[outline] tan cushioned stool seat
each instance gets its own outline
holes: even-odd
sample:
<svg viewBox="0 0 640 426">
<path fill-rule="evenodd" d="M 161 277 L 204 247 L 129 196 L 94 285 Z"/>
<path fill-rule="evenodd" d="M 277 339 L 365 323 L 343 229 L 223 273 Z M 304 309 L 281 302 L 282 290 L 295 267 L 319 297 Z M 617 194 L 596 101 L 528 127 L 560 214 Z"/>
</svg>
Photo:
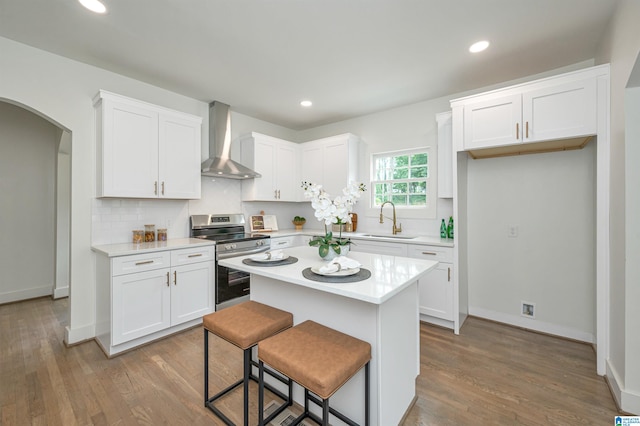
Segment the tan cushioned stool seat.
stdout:
<svg viewBox="0 0 640 426">
<path fill-rule="evenodd" d="M 371 358 L 371 345 L 366 342 L 319 324 L 312 321 L 306 321 L 281 333 L 261 341 L 258 346 L 258 358 L 323 399 L 327 399 L 363 367 Z"/>
<path fill-rule="evenodd" d="M 255 301 L 248 301 L 204 316 L 203 325 L 207 330 L 244 350 L 256 344 L 260 341 L 292 326 L 293 322 L 293 314 Z"/>
</svg>

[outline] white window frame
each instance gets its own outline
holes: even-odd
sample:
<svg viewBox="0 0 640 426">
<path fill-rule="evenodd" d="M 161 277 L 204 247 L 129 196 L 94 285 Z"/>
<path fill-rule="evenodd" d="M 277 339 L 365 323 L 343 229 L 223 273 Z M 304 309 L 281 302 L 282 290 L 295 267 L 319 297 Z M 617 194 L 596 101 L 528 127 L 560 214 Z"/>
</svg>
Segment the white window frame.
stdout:
<svg viewBox="0 0 640 426">
<path fill-rule="evenodd" d="M 430 146 L 425 147 L 404 149 L 395 151 L 380 152 L 371 154 L 369 163 L 370 173 L 369 185 L 370 191 L 368 205 L 369 209 L 367 216 L 378 216 L 380 212 L 380 207 L 373 206 L 374 200 L 374 194 L 376 173 L 375 166 L 376 159 L 380 157 L 393 156 L 410 155 L 423 152 L 427 153 L 428 162 L 427 193 L 427 201 L 426 206 L 406 206 L 396 205 L 396 212 L 399 218 L 436 219 L 437 195 L 437 165 L 436 150 Z M 384 205 L 385 215 L 388 215 L 386 211 L 392 206 Z"/>
</svg>

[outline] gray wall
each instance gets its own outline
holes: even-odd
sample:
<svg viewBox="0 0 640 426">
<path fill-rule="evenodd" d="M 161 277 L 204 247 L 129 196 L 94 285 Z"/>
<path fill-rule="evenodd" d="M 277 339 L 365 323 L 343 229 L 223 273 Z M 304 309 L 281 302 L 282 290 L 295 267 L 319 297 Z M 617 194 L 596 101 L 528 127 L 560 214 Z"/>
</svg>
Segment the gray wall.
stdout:
<svg viewBox="0 0 640 426">
<path fill-rule="evenodd" d="M 467 200 L 469 313 L 476 315 L 590 342 L 595 342 L 596 306 L 595 256 L 596 202 L 596 143 L 592 140 L 583 150 L 474 160 L 468 160 L 468 196 Z M 519 315 L 522 301 L 535 303 L 535 321 Z M 517 237 L 508 236 L 510 226 L 517 227 Z"/>
<path fill-rule="evenodd" d="M 52 294 L 54 282 L 54 257 L 55 203 L 56 162 L 59 130 L 54 125 L 29 111 L 11 104 L 0 102 L 0 199 L 1 208 L 0 237 L 0 303 Z"/>
</svg>

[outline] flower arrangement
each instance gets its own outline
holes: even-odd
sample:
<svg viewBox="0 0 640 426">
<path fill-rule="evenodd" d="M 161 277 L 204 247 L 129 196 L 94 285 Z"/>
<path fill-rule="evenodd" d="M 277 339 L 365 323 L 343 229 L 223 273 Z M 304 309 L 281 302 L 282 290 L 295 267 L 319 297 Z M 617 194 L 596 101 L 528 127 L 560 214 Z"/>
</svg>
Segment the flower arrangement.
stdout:
<svg viewBox="0 0 640 426">
<path fill-rule="evenodd" d="M 342 226 L 338 238 L 334 238 L 332 232 L 326 227 L 335 224 L 342 224 L 351 223 L 351 218 L 350 214 L 357 200 L 366 189 L 364 183 L 351 183 L 343 189 L 343 195 L 331 200 L 330 195 L 323 189 L 321 185 L 311 183 L 306 181 L 302 183 L 305 198 L 311 200 L 311 204 L 315 211 L 315 216 L 318 221 L 324 222 L 325 230 L 325 235 L 321 237 L 314 237 L 309 243 L 310 246 L 318 246 L 320 257 L 325 258 L 329 253 L 331 248 L 338 256 L 343 252 L 348 252 L 348 246 L 351 241 L 347 238 L 342 238 Z"/>
</svg>

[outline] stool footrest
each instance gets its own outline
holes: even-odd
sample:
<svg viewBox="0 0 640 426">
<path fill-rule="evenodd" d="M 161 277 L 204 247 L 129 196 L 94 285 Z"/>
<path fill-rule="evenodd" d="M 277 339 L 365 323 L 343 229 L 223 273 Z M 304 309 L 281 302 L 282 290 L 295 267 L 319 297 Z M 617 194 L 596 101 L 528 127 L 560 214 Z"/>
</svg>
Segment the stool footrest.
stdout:
<svg viewBox="0 0 640 426">
<path fill-rule="evenodd" d="M 329 407 L 329 413 L 340 419 L 342 421 L 351 426 L 359 426 L 359 425 L 347 417 L 343 414 L 331 407 Z M 318 397 L 314 395 L 309 392 L 308 395 L 308 399 L 313 402 L 320 407 L 322 407 L 322 401 Z M 308 411 L 307 415 L 315 421 L 320 424 L 322 424 L 322 419 L 316 415 Z"/>
</svg>

